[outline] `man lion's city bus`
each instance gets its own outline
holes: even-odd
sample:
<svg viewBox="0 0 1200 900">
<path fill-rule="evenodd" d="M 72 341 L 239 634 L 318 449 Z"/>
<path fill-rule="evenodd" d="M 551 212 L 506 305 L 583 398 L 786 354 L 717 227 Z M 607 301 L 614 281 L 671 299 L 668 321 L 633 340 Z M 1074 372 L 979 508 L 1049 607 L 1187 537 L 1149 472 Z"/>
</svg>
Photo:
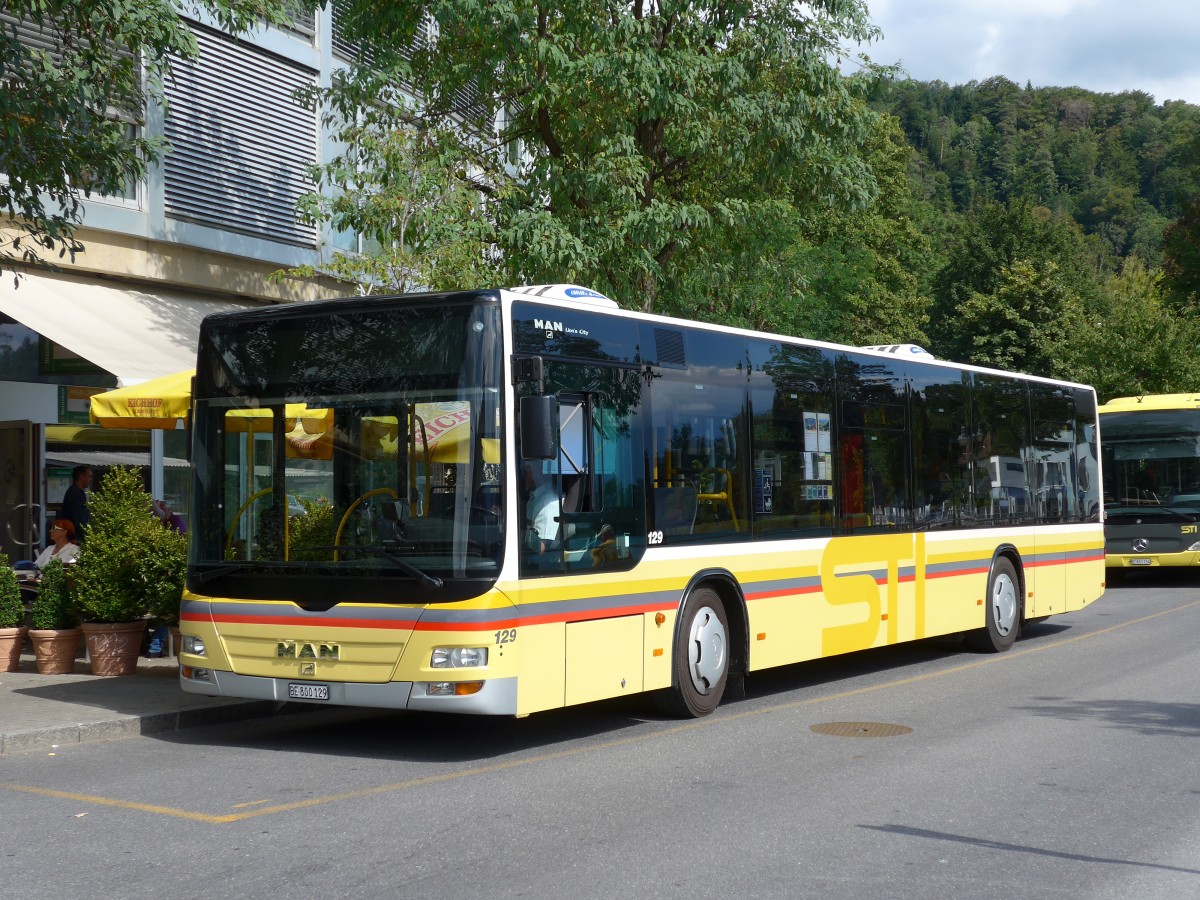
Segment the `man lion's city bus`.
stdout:
<svg viewBox="0 0 1200 900">
<path fill-rule="evenodd" d="M 1113 399 L 1099 408 L 1103 447 L 1106 559 L 1110 577 L 1119 576 L 1132 568 L 1200 565 L 1200 394 L 1170 394 Z"/>
<path fill-rule="evenodd" d="M 904 347 L 859 349 L 624 311 L 589 289 L 560 285 L 321 302 L 210 316 L 201 329 L 193 413 L 195 488 L 187 587 L 182 608 L 181 684 L 195 693 L 286 701 L 515 716 L 645 691 L 666 711 L 683 717 L 709 714 L 756 670 L 934 636 L 962 634 L 979 651 L 1005 651 L 1028 623 L 1083 607 L 1101 595 L 1105 573 L 1095 395 L 1091 387 L 946 363 Z"/>
</svg>

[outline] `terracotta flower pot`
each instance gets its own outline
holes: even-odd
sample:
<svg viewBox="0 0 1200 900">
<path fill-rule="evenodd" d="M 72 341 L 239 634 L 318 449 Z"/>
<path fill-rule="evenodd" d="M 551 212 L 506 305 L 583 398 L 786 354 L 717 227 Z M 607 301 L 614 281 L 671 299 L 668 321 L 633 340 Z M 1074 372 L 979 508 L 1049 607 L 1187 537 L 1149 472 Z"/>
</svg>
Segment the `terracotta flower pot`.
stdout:
<svg viewBox="0 0 1200 900">
<path fill-rule="evenodd" d="M 82 632 L 80 628 L 68 629 L 30 629 L 29 636 L 33 644 L 39 674 L 69 674 L 74 672 L 75 661 Z"/>
<path fill-rule="evenodd" d="M 144 619 L 132 622 L 118 623 L 84 623 L 82 627 L 85 637 L 93 675 L 102 676 L 130 675 L 136 672 L 140 650 L 147 626 Z"/>
<path fill-rule="evenodd" d="M 27 630 L 23 627 L 0 628 L 0 672 L 12 672 L 17 671 L 20 661 L 21 652 L 26 631 Z"/>
</svg>

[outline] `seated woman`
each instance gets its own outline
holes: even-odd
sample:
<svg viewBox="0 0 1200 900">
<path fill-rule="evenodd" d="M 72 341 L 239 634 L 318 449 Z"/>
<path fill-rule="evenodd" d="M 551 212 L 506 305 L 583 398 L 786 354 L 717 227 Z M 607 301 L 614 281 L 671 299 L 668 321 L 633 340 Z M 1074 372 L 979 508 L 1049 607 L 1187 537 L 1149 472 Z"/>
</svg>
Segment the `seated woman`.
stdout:
<svg viewBox="0 0 1200 900">
<path fill-rule="evenodd" d="M 35 561 L 35 565 L 40 571 L 54 559 L 61 560 L 64 564 L 74 561 L 80 550 L 79 544 L 74 543 L 75 531 L 74 525 L 69 519 L 56 519 L 50 530 L 49 535 L 51 542 L 39 555 Z"/>
</svg>

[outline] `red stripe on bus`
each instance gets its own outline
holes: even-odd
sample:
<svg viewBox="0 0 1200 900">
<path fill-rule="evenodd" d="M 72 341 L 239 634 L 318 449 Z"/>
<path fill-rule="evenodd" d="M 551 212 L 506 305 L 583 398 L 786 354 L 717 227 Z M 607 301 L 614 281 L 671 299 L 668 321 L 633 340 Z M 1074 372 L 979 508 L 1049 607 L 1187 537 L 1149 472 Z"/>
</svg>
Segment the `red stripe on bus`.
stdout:
<svg viewBox="0 0 1200 900">
<path fill-rule="evenodd" d="M 181 615 L 182 620 L 202 622 L 210 621 L 216 624 L 242 624 L 323 627 L 369 628 L 420 631 L 488 631 L 525 625 L 591 620 L 638 614 L 675 608 L 676 604 L 668 602 L 633 606 L 613 607 L 596 610 L 582 610 L 523 617 L 514 617 L 510 611 L 504 611 L 504 617 L 463 622 L 422 621 L 397 623 L 393 620 L 351 619 L 333 619 L 323 618 L 298 620 L 292 617 L 243 615 L 220 613 L 205 615 L 192 613 Z"/>
<path fill-rule="evenodd" d="M 416 624 L 413 630 L 424 631 L 462 631 L 481 630 L 528 625 L 595 620 L 641 614 L 675 608 L 677 604 L 670 602 L 655 603 L 598 609 L 570 611 L 518 617 L 501 620 L 490 620 L 470 622 L 451 622 L 423 621 Z"/>
<path fill-rule="evenodd" d="M 987 573 L 990 567 L 975 567 L 949 571 L 932 573 L 926 572 L 926 580 L 930 580 L 939 578 L 954 577 L 965 575 Z"/>
<path fill-rule="evenodd" d="M 490 631 L 506 628 L 513 628 L 523 624 L 530 624 L 525 620 L 513 618 L 471 622 L 418 622 L 413 624 L 411 631 L 449 631 L 453 632 Z"/>
<path fill-rule="evenodd" d="M 812 593 L 818 593 L 821 589 L 819 585 L 813 585 L 795 588 L 791 588 L 757 592 L 749 592 L 744 595 L 747 601 Z"/>
</svg>

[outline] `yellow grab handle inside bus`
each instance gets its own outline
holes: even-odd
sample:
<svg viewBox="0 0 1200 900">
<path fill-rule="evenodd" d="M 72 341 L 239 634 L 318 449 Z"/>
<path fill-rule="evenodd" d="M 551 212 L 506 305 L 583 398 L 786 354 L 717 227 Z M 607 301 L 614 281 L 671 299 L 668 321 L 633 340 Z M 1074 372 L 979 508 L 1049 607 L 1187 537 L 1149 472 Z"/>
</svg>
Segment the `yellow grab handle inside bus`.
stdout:
<svg viewBox="0 0 1200 900">
<path fill-rule="evenodd" d="M 335 546 L 333 560 L 337 562 L 339 552 L 336 548 L 341 545 L 343 532 L 348 520 L 353 511 L 365 501 L 371 497 L 386 494 L 390 495 L 394 499 L 399 499 L 398 492 L 390 488 L 379 488 L 366 492 L 355 500 L 349 507 L 339 523 L 334 542 Z"/>
<path fill-rule="evenodd" d="M 254 501 L 263 496 L 272 493 L 273 489 L 271 486 L 260 490 L 251 495 L 241 506 L 237 511 L 229 530 L 225 548 L 225 556 L 227 559 L 232 548 L 233 538 L 236 531 L 237 525 L 241 517 Z M 285 517 L 284 552 L 284 559 L 286 560 L 288 556 L 287 551 L 287 536 L 286 515 Z"/>
</svg>

